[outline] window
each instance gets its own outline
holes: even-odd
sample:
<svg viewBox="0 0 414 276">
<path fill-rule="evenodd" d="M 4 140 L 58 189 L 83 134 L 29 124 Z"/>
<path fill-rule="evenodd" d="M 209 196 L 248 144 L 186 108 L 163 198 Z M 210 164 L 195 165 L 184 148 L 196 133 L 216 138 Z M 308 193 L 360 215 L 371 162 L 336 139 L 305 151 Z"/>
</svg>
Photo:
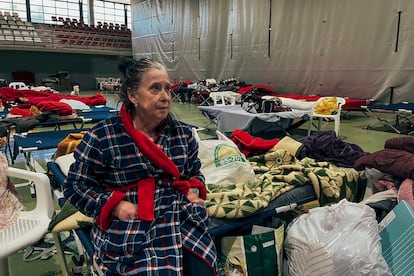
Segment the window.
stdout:
<svg viewBox="0 0 414 276">
<path fill-rule="evenodd" d="M 119 25 L 125 24 L 125 8 L 127 11 L 127 24 L 130 29 L 131 23 L 130 6 L 129 4 L 125 4 L 106 1 L 97 0 L 94 2 L 95 22 L 95 26 L 99 22 L 104 22 L 116 24 L 121 24 Z"/>
<path fill-rule="evenodd" d="M 88 25 L 89 13 L 89 0 L 29 0 L 31 21 L 37 23 L 44 23 L 48 24 L 53 23 L 52 16 L 75 19 L 80 19 L 82 13 L 83 21 Z M 94 1 L 95 19 L 95 25 L 98 21 L 117 24 L 125 24 L 126 19 L 128 23 L 129 28 L 131 23 L 130 6 L 129 1 L 121 0 L 108 1 L 96 0 Z M 23 21 L 27 21 L 27 15 L 26 0 L 0 0 L 0 11 L 17 12 L 19 16 Z M 127 17 L 125 20 L 125 10 L 127 10 Z M 82 10 L 80 7 L 82 4 Z"/>
<path fill-rule="evenodd" d="M 25 21 L 27 20 L 26 9 L 26 0 L 0 0 L 0 10 L 3 12 L 9 12 L 11 13 L 16 12 L 23 21 Z"/>
</svg>

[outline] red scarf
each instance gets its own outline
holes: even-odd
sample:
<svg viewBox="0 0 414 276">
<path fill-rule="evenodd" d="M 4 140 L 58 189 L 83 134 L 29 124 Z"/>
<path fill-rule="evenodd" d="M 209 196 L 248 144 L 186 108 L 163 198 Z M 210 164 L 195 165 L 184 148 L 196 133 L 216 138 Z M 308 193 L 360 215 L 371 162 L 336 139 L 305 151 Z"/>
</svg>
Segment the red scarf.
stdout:
<svg viewBox="0 0 414 276">
<path fill-rule="evenodd" d="M 133 123 L 131 115 L 127 111 L 125 105 L 123 105 L 120 112 L 121 119 L 126 131 L 131 137 L 138 148 L 149 160 L 154 166 L 162 170 L 174 178 L 173 187 L 177 189 L 186 195 L 189 191 L 190 185 L 190 181 L 179 181 L 180 173 L 177 167 L 174 163 L 157 144 L 152 141 L 147 135 L 135 129 Z M 139 181 L 135 186 L 138 187 L 138 218 L 143 220 L 152 221 L 154 218 L 154 197 L 155 183 L 153 178 L 147 178 Z"/>
</svg>

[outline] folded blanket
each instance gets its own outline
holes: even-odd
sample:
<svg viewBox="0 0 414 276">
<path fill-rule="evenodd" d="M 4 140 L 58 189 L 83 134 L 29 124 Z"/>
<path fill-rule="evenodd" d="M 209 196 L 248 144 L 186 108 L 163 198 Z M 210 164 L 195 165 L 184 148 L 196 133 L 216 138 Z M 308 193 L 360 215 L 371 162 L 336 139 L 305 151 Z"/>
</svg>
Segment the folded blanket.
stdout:
<svg viewBox="0 0 414 276">
<path fill-rule="evenodd" d="M 54 155 L 55 159 L 61 156 L 66 155 L 73 152 L 75 148 L 76 148 L 83 138 L 85 132 L 80 132 L 82 133 L 71 133 L 58 144 L 57 149 Z"/>
<path fill-rule="evenodd" d="M 360 172 L 366 168 L 375 168 L 380 171 L 388 174 L 402 178 L 407 178 L 414 179 L 414 154 L 407 151 L 389 148 L 385 148 L 385 149 L 363 156 L 357 159 L 354 164 L 354 168 Z"/>
</svg>

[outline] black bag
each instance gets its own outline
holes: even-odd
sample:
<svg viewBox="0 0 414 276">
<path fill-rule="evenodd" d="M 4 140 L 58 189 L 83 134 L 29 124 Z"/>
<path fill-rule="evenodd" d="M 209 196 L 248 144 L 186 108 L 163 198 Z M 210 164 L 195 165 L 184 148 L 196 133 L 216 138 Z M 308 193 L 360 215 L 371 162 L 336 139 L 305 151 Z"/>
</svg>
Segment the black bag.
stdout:
<svg viewBox="0 0 414 276">
<path fill-rule="evenodd" d="M 261 98 L 264 96 L 268 96 L 268 94 L 264 94 L 259 90 L 255 89 L 245 94 L 241 98 L 241 108 L 250 113 L 267 113 L 283 111 L 290 110 L 285 107 L 282 107 L 282 103 L 280 99 L 276 97 L 265 99 Z"/>
<path fill-rule="evenodd" d="M 263 101 L 259 95 L 255 93 L 254 89 L 253 91 L 247 93 L 241 96 L 241 108 L 250 113 L 262 113 L 263 111 Z"/>
</svg>

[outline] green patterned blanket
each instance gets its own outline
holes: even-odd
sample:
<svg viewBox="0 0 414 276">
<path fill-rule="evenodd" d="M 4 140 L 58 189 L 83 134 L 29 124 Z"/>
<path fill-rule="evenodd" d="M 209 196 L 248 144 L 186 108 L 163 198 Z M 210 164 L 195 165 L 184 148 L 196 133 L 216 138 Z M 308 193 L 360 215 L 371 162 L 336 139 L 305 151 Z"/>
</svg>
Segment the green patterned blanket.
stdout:
<svg viewBox="0 0 414 276">
<path fill-rule="evenodd" d="M 329 162 L 316 162 L 314 159 L 306 158 L 299 160 L 293 155 L 284 149 L 276 149 L 278 150 L 261 155 L 248 158 L 256 174 L 256 181 L 253 183 L 241 183 L 230 185 L 207 184 L 207 198 L 206 205 L 208 212 L 211 217 L 222 218 L 237 218 L 249 216 L 262 209 L 268 206 L 269 203 L 280 195 L 300 185 L 312 184 L 321 206 L 327 205 L 338 202 L 345 197 L 349 201 L 358 202 L 363 199 L 366 186 L 366 180 L 359 177 L 359 172 L 352 168 L 339 167 Z"/>
</svg>

